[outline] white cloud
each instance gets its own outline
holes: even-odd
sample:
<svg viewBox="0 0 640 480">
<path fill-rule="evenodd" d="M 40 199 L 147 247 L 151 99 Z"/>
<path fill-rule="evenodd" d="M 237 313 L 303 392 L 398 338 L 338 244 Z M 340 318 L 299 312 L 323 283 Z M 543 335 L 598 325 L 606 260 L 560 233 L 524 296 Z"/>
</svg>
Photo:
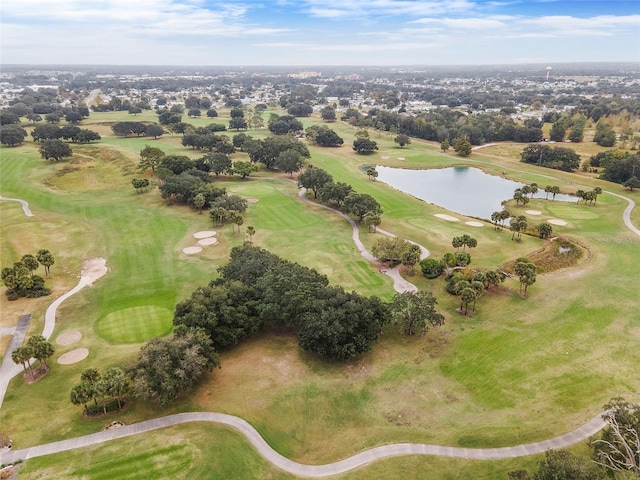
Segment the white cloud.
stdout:
<svg viewBox="0 0 640 480">
<path fill-rule="evenodd" d="M 387 0 L 303 0 L 307 12 L 313 16 L 328 18 L 346 17 L 357 19 L 373 16 L 416 16 L 435 15 L 468 12 L 477 9 L 477 3 L 467 0 Z"/>
</svg>

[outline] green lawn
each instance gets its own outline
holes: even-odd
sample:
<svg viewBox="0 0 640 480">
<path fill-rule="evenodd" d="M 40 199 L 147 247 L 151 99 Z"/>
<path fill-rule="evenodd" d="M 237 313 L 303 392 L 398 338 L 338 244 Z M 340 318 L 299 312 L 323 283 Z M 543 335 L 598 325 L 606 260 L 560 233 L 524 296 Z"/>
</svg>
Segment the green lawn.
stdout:
<svg viewBox="0 0 640 480">
<path fill-rule="evenodd" d="M 628 202 L 604 193 L 594 207 L 534 199 L 526 208 L 542 211 L 538 219 L 561 218 L 569 224 L 555 227 L 553 233 L 577 239 L 588 247 L 592 257 L 574 269 L 539 276 L 526 299 L 519 296 L 515 278 L 480 298 L 475 315 L 463 318 L 455 312 L 460 300 L 445 293 L 442 280 L 426 280 L 418 273 L 408 278 L 421 288 L 433 291 L 447 323 L 419 338 L 404 337 L 389 326 L 370 352 L 346 364 L 328 363 L 298 350 L 296 336 L 269 330 L 222 354 L 223 369 L 210 373 L 196 391 L 164 410 L 133 400 L 121 417 L 127 423 L 181 411 L 210 410 L 239 415 L 252 423 L 279 452 L 301 462 L 325 464 L 370 447 L 400 440 L 475 447 L 511 445 L 544 439 L 567 432 L 591 418 L 614 395 L 638 401 L 640 322 L 634 293 L 640 289 L 637 267 L 638 238 L 625 228 L 621 215 Z M 167 207 L 155 191 L 137 196 L 130 182 L 136 175 L 137 154 L 151 140 L 110 138 L 108 121 L 127 119 L 122 113 L 93 115 L 85 124 L 102 124 L 103 142 L 78 148 L 73 160 L 54 165 L 41 161 L 33 144 L 0 150 L 1 194 L 28 200 L 36 217 L 26 218 L 16 202 L 0 202 L 3 267 L 40 248 L 50 248 L 56 258 L 50 282 L 56 296 L 75 285 L 84 260 L 99 256 L 107 258 L 108 274 L 61 306 L 55 335 L 74 328 L 84 333 L 80 344 L 58 348 L 55 357 L 79 345 L 90 349 L 89 359 L 71 366 L 53 365 L 50 373 L 32 386 L 13 379 L 0 413 L 0 423 L 17 448 L 98 431 L 105 420 L 85 420 L 67 398 L 84 367 L 124 366 L 136 356 L 140 341 L 166 332 L 175 304 L 215 277 L 231 248 L 244 240 L 228 226 L 217 228 L 219 243 L 189 257 L 181 249 L 194 244 L 193 232 L 213 228 L 209 217 L 182 206 Z M 380 182 L 369 181 L 360 167 L 379 163 L 416 168 L 469 164 L 522 181 L 561 185 L 567 191 L 593 185 L 637 199 L 639 195 L 588 176 L 542 169 L 482 150 L 465 159 L 440 153 L 435 145 L 417 140 L 400 150 L 388 134 L 371 133 L 381 148 L 373 156 L 356 156 L 350 148 L 355 130 L 341 122 L 332 125 L 345 139 L 344 147 L 327 149 L 311 147 L 311 162 L 362 193 L 371 193 L 384 207 L 382 228 L 425 245 L 436 258 L 451 250 L 451 237 L 467 233 L 478 239 L 471 267 L 492 268 L 541 248 L 541 240 L 526 235 L 521 242 L 511 242 L 511 232 L 442 221 L 433 216 L 445 210 L 402 194 Z M 254 243 L 288 259 L 315 268 L 347 289 L 391 299 L 393 283 L 360 257 L 352 241 L 350 225 L 334 214 L 298 201 L 295 181 L 263 170 L 248 179 L 222 178 L 216 181 L 233 193 L 259 200 L 247 209 L 243 227 L 255 226 Z M 411 478 L 411 471 L 429 471 L 429 478 L 505 478 L 505 470 L 535 463 L 531 458 L 506 462 L 460 462 L 443 459 L 406 458 L 389 460 L 348 475 L 344 478 Z M 104 457 L 74 453 L 80 460 L 65 465 L 66 455 L 28 461 L 23 471 L 63 472 L 61 476 L 99 478 L 105 461 L 129 476 L 132 462 L 106 447 Z M 145 434 L 145 449 L 140 450 L 140 472 L 213 454 L 189 443 L 189 448 L 163 441 L 164 433 Z M 41 332 L 43 312 L 53 297 L 9 302 L 1 295 L 2 325 L 12 324 L 20 313 L 34 312 L 31 333 Z M 258 460 L 251 471 L 228 471 L 221 461 L 205 464 L 220 477 L 281 478 Z M 229 439 L 228 461 L 239 469 L 240 459 L 253 454 L 243 441 Z M 179 146 L 180 137 L 169 135 L 153 143 L 171 153 L 200 154 Z M 210 442 L 210 427 L 188 426 L 184 431 Z M 382 235 L 364 232 L 360 238 L 369 246 Z M 210 478 L 204 473 L 187 469 L 190 478 Z M 638 207 L 631 216 L 638 226 Z"/>
</svg>

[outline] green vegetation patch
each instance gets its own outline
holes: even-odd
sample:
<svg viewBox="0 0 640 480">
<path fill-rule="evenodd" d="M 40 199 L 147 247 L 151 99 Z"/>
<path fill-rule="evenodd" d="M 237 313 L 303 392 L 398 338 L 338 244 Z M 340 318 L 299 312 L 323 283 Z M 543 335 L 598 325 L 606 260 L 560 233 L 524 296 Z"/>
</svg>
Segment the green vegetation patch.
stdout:
<svg viewBox="0 0 640 480">
<path fill-rule="evenodd" d="M 560 219 L 576 219 L 585 220 L 598 218 L 598 212 L 594 211 L 592 207 L 583 205 L 569 204 L 555 204 L 547 207 L 547 210 Z"/>
<path fill-rule="evenodd" d="M 548 273 L 560 269 L 570 267 L 577 265 L 580 261 L 588 256 L 586 249 L 567 239 L 561 237 L 549 243 L 544 249 L 533 254 L 529 258 L 537 267 L 538 272 L 543 273 Z"/>
<path fill-rule="evenodd" d="M 152 338 L 164 336 L 170 332 L 172 325 L 172 314 L 168 309 L 150 305 L 146 305 L 118 310 L 107 315 L 99 320 L 96 325 L 96 332 L 103 338 L 112 344 L 135 343 L 142 343 Z"/>
<path fill-rule="evenodd" d="M 347 269 L 356 280 L 359 283 L 364 287 L 375 287 L 382 286 L 384 282 L 380 275 L 372 271 L 369 265 L 364 261 L 359 261 L 355 262 L 349 262 L 346 266 Z"/>
</svg>

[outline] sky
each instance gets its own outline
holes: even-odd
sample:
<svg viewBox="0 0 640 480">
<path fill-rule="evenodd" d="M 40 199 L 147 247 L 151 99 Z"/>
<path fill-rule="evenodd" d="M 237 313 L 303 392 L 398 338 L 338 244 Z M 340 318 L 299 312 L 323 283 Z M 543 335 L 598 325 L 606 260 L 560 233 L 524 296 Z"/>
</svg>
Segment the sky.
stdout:
<svg viewBox="0 0 640 480">
<path fill-rule="evenodd" d="M 351 65 L 362 66 L 522 64 L 531 63 L 640 61 L 640 1 L 610 0 L 250 0 L 243 1 L 190 0 L 3 0 L 0 4 L 0 64 L 170 65 L 301 66 Z"/>
</svg>

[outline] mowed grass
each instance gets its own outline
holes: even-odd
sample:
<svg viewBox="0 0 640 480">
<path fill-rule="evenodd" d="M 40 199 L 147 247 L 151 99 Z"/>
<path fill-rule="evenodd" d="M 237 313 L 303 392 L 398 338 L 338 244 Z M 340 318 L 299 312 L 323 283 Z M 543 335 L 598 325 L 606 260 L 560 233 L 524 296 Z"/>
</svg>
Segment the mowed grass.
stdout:
<svg viewBox="0 0 640 480">
<path fill-rule="evenodd" d="M 621 222 L 625 201 L 603 193 L 595 207 L 534 200 L 526 208 L 544 212 L 530 221 L 565 218 L 570 225 L 554 228 L 554 233 L 576 238 L 589 247 L 593 256 L 578 268 L 539 277 L 526 299 L 519 296 L 517 279 L 508 280 L 503 287 L 484 294 L 471 318 L 455 314 L 460 300 L 445 293 L 442 280 L 428 281 L 417 274 L 408 279 L 435 293 L 447 323 L 423 337 L 407 338 L 388 326 L 372 351 L 344 365 L 326 362 L 298 350 L 296 336 L 269 331 L 223 353 L 223 368 L 208 375 L 195 392 L 165 410 L 134 400 L 122 417 L 128 423 L 177 411 L 198 409 L 233 413 L 250 421 L 280 453 L 311 464 L 335 461 L 366 448 L 396 441 L 413 441 L 462 446 L 501 446 L 540 440 L 569 431 L 594 416 L 613 395 L 638 399 L 640 322 L 635 298 L 628 293 L 638 290 L 637 257 L 638 239 Z M 22 148 L 2 150 L 2 194 L 30 200 L 38 223 L 46 216 L 47 226 L 30 227 L 15 205 L 2 205 L 2 213 L 11 209 L 10 223 L 2 225 L 3 246 L 10 237 L 8 252 L 12 259 L 34 249 L 55 232 L 69 267 L 63 278 L 72 286 L 83 258 L 105 256 L 110 270 L 106 277 L 64 304 L 59 313 L 60 329 L 76 328 L 84 332 L 83 345 L 90 348 L 90 359 L 71 367 L 54 366 L 48 376 L 30 387 L 14 380 L 0 414 L 0 420 L 19 447 L 97 431 L 101 422 L 84 420 L 68 400 L 68 392 L 86 365 L 122 366 L 135 356 L 137 344 L 112 345 L 95 333 L 96 322 L 114 312 L 145 305 L 171 310 L 195 288 L 209 282 L 233 245 L 243 240 L 227 226 L 217 229 L 221 244 L 198 256 L 185 258 L 180 249 L 193 243 L 193 232 L 213 227 L 208 217 L 179 206 L 166 207 L 156 192 L 136 196 L 125 174 L 121 187 L 72 192 L 41 187 L 56 168 L 39 160 L 29 143 Z M 466 160 L 439 153 L 436 146 L 418 140 L 401 151 L 388 135 L 372 136 L 381 146 L 376 155 L 360 157 L 349 149 L 355 129 L 339 123 L 333 125 L 345 139 L 345 146 L 337 149 L 312 148 L 312 164 L 328 169 L 337 181 L 347 181 L 359 192 L 372 194 L 384 207 L 382 228 L 425 245 L 436 258 L 451 249 L 451 237 L 467 232 L 478 239 L 478 247 L 472 251 L 473 267 L 490 268 L 539 249 L 542 241 L 526 235 L 521 242 L 511 242 L 509 231 L 497 232 L 489 224 L 479 229 L 434 218 L 433 213 L 451 213 L 402 194 L 379 182 L 369 182 L 361 165 L 387 162 L 419 167 L 474 163 L 491 172 L 509 171 L 509 178 L 561 185 L 571 192 L 578 182 L 632 196 L 616 186 L 592 178 L 528 166 L 512 158 L 499 158 L 475 152 Z M 244 225 L 256 226 L 255 243 L 291 260 L 318 269 L 346 288 L 390 298 L 393 294 L 390 280 L 360 258 L 351 240 L 351 229 L 344 220 L 319 208 L 300 203 L 295 184 L 283 175 L 269 180 L 263 170 L 246 181 L 228 178 L 218 181 L 232 192 L 260 200 L 248 208 Z M 409 458 L 389 460 L 351 474 L 355 478 L 411 478 L 411 467 L 429 472 L 429 478 L 505 478 L 505 462 L 460 463 L 446 459 Z M 117 148 L 135 167 L 141 140 L 106 138 L 99 147 Z M 51 412 L 51 421 L 35 428 L 33 411 Z M 156 144 L 177 150 L 178 138 L 166 138 Z M 367 246 L 382 234 L 360 233 Z M 159 443 L 159 462 L 168 454 Z M 155 440 L 161 432 L 144 435 Z M 225 471 L 218 464 L 210 472 Z M 22 408 L 29 397 L 30 410 Z"/>
<path fill-rule="evenodd" d="M 98 320 L 95 327 L 98 334 L 107 341 L 114 344 L 125 343 L 141 343 L 155 337 L 161 337 L 171 332 L 173 315 L 170 310 L 152 305 L 143 305 L 145 306 L 132 307 L 115 311 Z"/>
</svg>

